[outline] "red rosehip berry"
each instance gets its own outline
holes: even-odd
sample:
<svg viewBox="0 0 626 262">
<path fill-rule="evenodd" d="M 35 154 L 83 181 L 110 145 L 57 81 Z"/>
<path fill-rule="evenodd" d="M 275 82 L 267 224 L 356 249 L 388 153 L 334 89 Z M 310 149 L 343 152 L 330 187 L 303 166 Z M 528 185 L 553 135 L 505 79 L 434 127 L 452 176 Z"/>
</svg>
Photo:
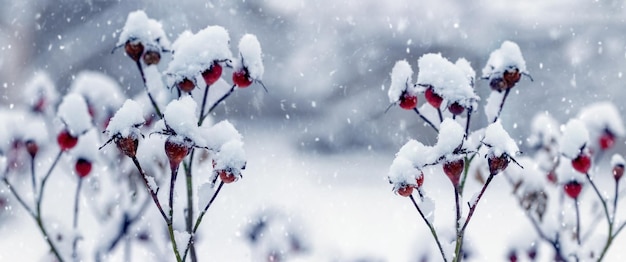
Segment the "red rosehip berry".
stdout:
<svg viewBox="0 0 626 262">
<path fill-rule="evenodd" d="M 34 158 L 38 152 L 38 148 L 39 150 L 37 143 L 33 140 L 27 140 L 25 143 L 26 149 L 29 154 L 32 158 Z"/>
<path fill-rule="evenodd" d="M 161 56 L 159 52 L 152 50 L 145 52 L 145 54 L 143 56 L 143 60 L 146 65 L 154 65 L 159 63 L 161 58 Z"/>
<path fill-rule="evenodd" d="M 406 185 L 402 187 L 401 187 L 397 190 L 397 194 L 404 197 L 407 197 L 411 195 L 414 189 L 414 186 L 410 185 Z"/>
<path fill-rule="evenodd" d="M 181 81 L 177 83 L 177 86 L 181 91 L 189 93 L 190 92 L 195 88 L 195 83 L 189 79 L 187 78 L 186 78 Z"/>
<path fill-rule="evenodd" d="M 424 180 L 424 176 L 422 172 L 419 177 L 416 178 L 416 181 L 418 188 L 421 188 L 423 184 Z"/>
<path fill-rule="evenodd" d="M 613 167 L 612 173 L 615 180 L 618 181 L 620 180 L 624 173 L 624 165 L 620 164 L 618 164 Z"/>
<path fill-rule="evenodd" d="M 249 75 L 246 69 L 242 69 L 237 71 L 233 72 L 232 79 L 235 85 L 236 85 L 241 88 L 245 88 L 251 85 L 252 83 L 252 79 L 250 79 Z"/>
<path fill-rule="evenodd" d="M 576 157 L 576 158 L 572 160 L 572 165 L 575 170 L 581 173 L 586 174 L 588 174 L 587 173 L 591 166 L 591 159 L 589 155 L 582 153 Z"/>
<path fill-rule="evenodd" d="M 400 107 L 406 110 L 412 110 L 416 107 L 418 102 L 417 97 L 417 96 L 410 94 L 409 93 L 405 91 L 400 98 Z"/>
<path fill-rule="evenodd" d="M 57 141 L 61 150 L 66 151 L 72 149 L 77 144 L 78 140 L 78 138 L 71 135 L 68 130 L 64 130 L 59 133 L 57 137 Z"/>
<path fill-rule="evenodd" d="M 79 178 L 83 178 L 87 176 L 88 176 L 91 171 L 92 167 L 92 163 L 89 161 L 83 158 L 79 158 L 75 165 L 75 170 Z"/>
<path fill-rule="evenodd" d="M 611 133 L 607 131 L 606 131 L 600 136 L 599 141 L 599 145 L 601 150 L 606 150 L 612 147 L 615 143 L 615 136 Z"/>
<path fill-rule="evenodd" d="M 535 248 L 534 246 L 530 248 L 527 252 L 528 257 L 533 261 L 535 260 L 537 255 L 537 251 L 536 246 Z"/>
<path fill-rule="evenodd" d="M 513 70 L 515 71 L 505 71 L 503 75 L 503 78 L 507 85 L 507 89 L 508 87 L 509 89 L 515 86 L 516 83 L 520 80 L 521 76 L 521 75 L 518 69 Z"/>
<path fill-rule="evenodd" d="M 457 159 L 459 160 L 454 160 L 443 164 L 443 170 L 455 187 L 458 186 L 461 174 L 463 172 L 464 166 L 464 160 L 462 159 Z"/>
<path fill-rule="evenodd" d="M 496 174 L 506 169 L 510 161 L 508 157 L 504 155 L 499 156 L 501 157 L 490 156 L 488 159 L 488 163 L 490 172 L 490 174 Z"/>
<path fill-rule="evenodd" d="M 204 80 L 207 85 L 211 85 L 215 83 L 221 77 L 222 71 L 222 66 L 218 63 L 213 63 L 213 65 L 202 73 L 202 76 Z"/>
<path fill-rule="evenodd" d="M 518 258 L 516 252 L 513 250 L 509 252 L 508 257 L 509 261 L 512 262 L 517 262 L 518 260 Z"/>
<path fill-rule="evenodd" d="M 549 171 L 546 177 L 547 177 L 548 181 L 552 183 L 552 184 L 556 184 L 558 180 L 556 173 L 553 171 Z"/>
<path fill-rule="evenodd" d="M 439 95 L 435 93 L 433 88 L 431 87 L 429 87 L 425 92 L 425 98 L 428 103 L 435 108 L 440 108 L 443 98 Z"/>
<path fill-rule="evenodd" d="M 170 137 L 169 136 L 165 143 L 165 152 L 168 158 L 170 164 L 170 168 L 172 169 L 176 169 L 182 161 L 184 158 L 189 152 L 189 147 L 186 145 L 182 144 L 178 142 L 171 141 Z"/>
<path fill-rule="evenodd" d="M 564 190 L 567 195 L 572 198 L 575 199 L 578 197 L 582 189 L 582 184 L 575 180 L 572 180 L 570 181 L 564 185 Z"/>
<path fill-rule="evenodd" d="M 46 99 L 42 97 L 40 98 L 39 98 L 35 104 L 34 106 L 33 104 L 32 110 L 35 112 L 39 112 L 39 113 L 43 112 L 46 105 Z"/>
<path fill-rule="evenodd" d="M 234 176 L 231 172 L 224 170 L 220 170 L 219 172 L 219 176 L 222 181 L 227 184 L 234 182 L 236 179 L 235 174 Z"/>
<path fill-rule="evenodd" d="M 459 115 L 463 113 L 465 109 L 465 108 L 458 103 L 459 102 L 455 102 L 451 104 L 448 107 L 449 112 L 453 114 L 454 115 Z"/>
<path fill-rule="evenodd" d="M 506 86 L 508 86 L 506 82 L 503 78 L 499 77 L 495 77 L 491 79 L 489 85 L 490 83 L 490 88 L 495 91 L 501 92 L 507 89 L 508 87 Z"/>
<path fill-rule="evenodd" d="M 128 56 L 134 61 L 138 61 L 141 57 L 143 53 L 144 49 L 144 47 L 142 43 L 141 42 L 133 43 L 129 41 L 125 43 L 125 51 Z"/>
<path fill-rule="evenodd" d="M 122 137 L 124 138 L 114 139 L 114 141 L 119 150 L 127 156 L 132 158 L 136 156 L 136 152 L 138 145 L 138 140 L 130 137 Z"/>
</svg>

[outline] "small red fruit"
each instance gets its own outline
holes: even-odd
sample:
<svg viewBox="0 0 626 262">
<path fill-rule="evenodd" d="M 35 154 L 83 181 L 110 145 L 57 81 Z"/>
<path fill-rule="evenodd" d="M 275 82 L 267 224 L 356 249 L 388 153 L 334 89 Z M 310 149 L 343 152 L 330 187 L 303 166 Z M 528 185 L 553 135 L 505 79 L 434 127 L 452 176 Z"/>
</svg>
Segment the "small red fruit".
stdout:
<svg viewBox="0 0 626 262">
<path fill-rule="evenodd" d="M 490 80 L 490 88 L 495 91 L 501 92 L 507 89 L 508 87 L 506 86 L 508 86 L 506 82 L 503 78 L 499 77 L 495 77 Z"/>
<path fill-rule="evenodd" d="M 499 157 L 491 156 L 488 158 L 488 162 L 490 173 L 491 174 L 496 174 L 506 169 L 510 161 L 508 157 L 506 155 L 502 155 Z"/>
<path fill-rule="evenodd" d="M 242 69 L 237 71 L 233 72 L 232 79 L 235 85 L 236 85 L 241 88 L 245 88 L 251 85 L 253 83 L 252 82 L 246 69 Z"/>
<path fill-rule="evenodd" d="M 92 163 L 89 161 L 83 158 L 79 158 L 75 165 L 75 170 L 77 174 L 80 178 L 84 178 L 85 177 L 89 174 L 92 168 Z"/>
<path fill-rule="evenodd" d="M 44 97 L 40 97 L 42 98 L 39 98 L 33 107 L 33 111 L 41 113 L 42 112 L 43 112 L 46 105 L 46 99 Z"/>
<path fill-rule="evenodd" d="M 235 175 L 232 174 L 232 173 L 225 170 L 220 170 L 219 173 L 220 178 L 223 182 L 227 184 L 230 183 L 234 182 L 236 179 Z"/>
<path fill-rule="evenodd" d="M 557 180 L 557 176 L 555 172 L 553 171 L 549 171 L 546 177 L 547 177 L 548 181 L 552 183 L 552 184 L 556 184 L 558 179 Z"/>
<path fill-rule="evenodd" d="M 508 88 L 510 88 L 514 87 L 516 83 L 520 80 L 521 76 L 521 75 L 518 69 L 513 70 L 515 71 L 508 71 L 508 70 L 504 72 L 503 77 L 506 83 Z"/>
<path fill-rule="evenodd" d="M 606 131 L 600 136 L 599 141 L 599 145 L 602 150 L 606 150 L 612 147 L 615 143 L 615 136 L 610 132 Z"/>
<path fill-rule="evenodd" d="M 136 152 L 138 145 L 138 140 L 134 138 L 128 137 L 124 137 L 122 138 L 114 139 L 114 141 L 119 150 L 127 156 L 132 158 L 136 156 Z"/>
<path fill-rule="evenodd" d="M 417 96 L 409 94 L 409 93 L 405 91 L 400 98 L 400 107 L 406 110 L 412 110 L 416 107 L 418 102 L 417 97 Z"/>
<path fill-rule="evenodd" d="M 159 63 L 161 58 L 161 57 L 160 53 L 156 51 L 151 50 L 146 52 L 145 53 L 143 56 L 143 60 L 146 65 L 154 65 Z"/>
<path fill-rule="evenodd" d="M 462 159 L 457 159 L 459 160 L 454 160 L 443 164 L 443 170 L 455 187 L 458 186 L 461 174 L 463 172 L 464 166 L 464 160 Z"/>
<path fill-rule="evenodd" d="M 189 79 L 187 78 L 186 78 L 176 84 L 181 91 L 189 93 L 190 92 L 195 88 L 195 83 Z"/>
<path fill-rule="evenodd" d="M 572 160 L 572 165 L 575 170 L 581 173 L 586 174 L 588 174 L 587 173 L 591 166 L 591 159 L 589 155 L 582 153 L 576 157 L 576 158 Z"/>
<path fill-rule="evenodd" d="M 424 180 L 424 176 L 422 172 L 419 177 L 417 177 L 416 181 L 418 188 L 421 188 L 423 184 Z"/>
<path fill-rule="evenodd" d="M 185 145 L 178 142 L 171 141 L 171 137 L 168 137 L 168 138 L 165 143 L 165 152 L 167 156 L 170 163 L 170 167 L 173 171 L 173 169 L 177 169 L 179 165 L 187 154 L 189 153 L 189 147 Z"/>
<path fill-rule="evenodd" d="M 624 173 L 624 165 L 620 164 L 618 164 L 614 166 L 612 171 L 614 179 L 617 181 L 619 181 L 623 175 Z"/>
<path fill-rule="evenodd" d="M 138 61 L 143 53 L 144 49 L 144 47 L 141 42 L 133 43 L 129 41 L 125 43 L 125 51 L 128 56 L 134 61 Z"/>
<path fill-rule="evenodd" d="M 448 106 L 448 110 L 454 115 L 459 115 L 463 113 L 465 109 L 465 108 L 458 103 L 459 102 L 454 102 Z"/>
<path fill-rule="evenodd" d="M 202 77 L 203 77 L 205 82 L 207 85 L 211 85 L 215 83 L 221 77 L 222 71 L 222 66 L 218 63 L 213 63 L 213 65 L 202 73 Z"/>
<path fill-rule="evenodd" d="M 513 250 L 509 252 L 508 257 L 509 261 L 512 262 L 517 262 L 518 260 L 518 258 L 516 252 Z"/>
<path fill-rule="evenodd" d="M 78 138 L 71 135 L 68 130 L 62 130 L 57 137 L 57 141 L 61 150 L 66 151 L 72 149 L 77 144 L 78 140 Z"/>
<path fill-rule="evenodd" d="M 404 197 L 407 197 L 411 195 L 414 189 L 414 186 L 410 185 L 406 185 L 398 189 L 397 194 Z"/>
<path fill-rule="evenodd" d="M 443 98 L 439 95 L 435 93 L 433 88 L 431 87 L 429 87 L 425 92 L 425 98 L 428 103 L 435 108 L 440 108 Z"/>
<path fill-rule="evenodd" d="M 564 190 L 568 196 L 574 199 L 576 199 L 579 195 L 582 189 L 582 184 L 575 180 L 572 180 L 570 181 L 564 185 Z"/>
<path fill-rule="evenodd" d="M 37 143 L 33 140 L 29 140 L 25 142 L 26 149 L 29 154 L 32 158 L 34 158 L 38 152 L 38 148 L 39 150 Z"/>
</svg>

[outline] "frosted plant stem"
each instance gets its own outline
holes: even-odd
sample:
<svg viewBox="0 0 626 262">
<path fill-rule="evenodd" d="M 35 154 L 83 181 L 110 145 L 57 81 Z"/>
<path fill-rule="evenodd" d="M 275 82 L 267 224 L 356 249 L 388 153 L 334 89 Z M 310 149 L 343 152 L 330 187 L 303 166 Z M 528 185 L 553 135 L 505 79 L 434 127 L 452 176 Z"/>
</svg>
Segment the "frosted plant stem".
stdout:
<svg viewBox="0 0 626 262">
<path fill-rule="evenodd" d="M 180 163 L 179 165 L 171 165 L 171 175 L 169 193 L 168 203 L 169 207 L 169 216 L 167 222 L 168 230 L 173 250 L 177 261 L 180 262 L 182 261 L 180 254 L 178 250 L 177 245 L 175 238 L 173 226 L 173 210 L 174 190 L 175 184 Z"/>
<path fill-rule="evenodd" d="M 147 94 L 151 103 L 155 110 L 155 111 L 159 117 L 159 118 L 163 119 L 163 115 L 160 110 L 155 100 L 150 92 L 148 88 L 147 83 L 143 69 L 143 68 L 139 59 L 138 61 L 137 59 L 136 64 L 139 71 Z"/>
<path fill-rule="evenodd" d="M 613 202 L 613 208 L 612 221 L 614 222 L 616 219 L 616 215 L 617 205 L 619 194 L 619 181 L 616 181 L 615 186 L 615 190 Z"/>
<path fill-rule="evenodd" d="M 602 261 L 612 242 L 613 238 L 613 226 L 614 222 L 610 217 L 606 201 L 591 178 L 590 177 L 588 173 L 586 173 L 585 176 L 597 195 L 600 200 L 604 210 L 608 225 L 608 235 L 607 240 L 603 249 L 597 261 Z"/>
<path fill-rule="evenodd" d="M 53 162 L 51 166 L 43 178 L 40 185 L 39 194 L 37 197 L 36 206 L 37 209 L 37 213 L 40 213 L 40 208 L 44 191 L 45 186 L 47 181 L 55 167 L 59 161 L 64 151 L 60 150 Z"/>
<path fill-rule="evenodd" d="M 201 107 L 199 120 L 198 122 L 198 126 L 201 126 L 204 120 L 208 114 L 206 116 L 205 113 L 205 109 L 207 101 L 208 93 L 209 93 L 210 85 L 206 85 L 204 94 Z"/>
<path fill-rule="evenodd" d="M 158 189 L 157 188 L 156 192 L 151 189 L 147 180 L 147 176 L 141 166 L 137 158 L 136 157 L 132 157 L 131 159 L 140 173 L 140 174 L 148 192 L 150 194 L 153 201 L 157 207 L 164 220 L 167 222 L 169 220 L 165 213 L 159 200 L 157 195 L 158 191 Z"/>
<path fill-rule="evenodd" d="M 2 179 L 4 183 L 12 194 L 17 200 L 26 210 L 29 214 L 31 216 L 32 216 L 35 220 L 37 216 L 33 210 L 25 203 L 23 199 L 19 194 L 14 188 L 12 184 L 10 183 L 6 177 L 3 177 Z"/>
<path fill-rule="evenodd" d="M 580 219 L 579 202 L 577 197 L 575 200 L 576 224 L 576 239 L 579 246 L 581 245 L 580 228 Z"/>
<path fill-rule="evenodd" d="M 497 113 L 495 117 L 493 122 L 495 123 L 498 119 L 501 113 L 505 103 L 506 99 L 507 98 L 509 94 L 511 89 L 506 89 L 503 97 L 501 102 Z"/>
<path fill-rule="evenodd" d="M 211 106 L 206 114 L 202 116 L 202 120 L 208 116 L 217 106 L 218 105 L 233 93 L 237 86 L 234 83 L 233 85 L 229 91 L 221 97 Z"/>
<path fill-rule="evenodd" d="M 456 218 L 455 223 L 456 237 L 457 235 L 456 241 L 455 254 L 453 260 L 454 261 L 460 261 L 462 245 L 463 237 L 463 232 L 462 232 L 460 223 L 461 217 L 461 210 L 459 193 L 459 189 L 457 185 L 455 185 L 454 192 L 455 196 L 455 200 Z"/>
<path fill-rule="evenodd" d="M 475 211 L 478 204 L 487 188 L 493 179 L 496 174 L 490 174 L 478 195 L 474 203 L 468 204 L 470 208 L 466 219 L 457 236 L 457 241 L 455 251 L 455 261 L 460 261 L 462 243 L 463 241 L 465 231 Z"/>
<path fill-rule="evenodd" d="M 431 233 L 434 238 L 439 249 L 439 250 L 444 262 L 448 262 L 439 239 L 434 227 L 427 219 L 417 204 L 413 196 L 411 195 L 409 196 L 413 204 L 417 210 L 423 220 L 429 228 Z"/>
<path fill-rule="evenodd" d="M 193 215 L 194 211 L 193 210 L 193 192 L 192 169 L 192 165 L 195 153 L 195 149 L 192 149 L 189 160 L 188 164 L 184 163 L 186 181 L 187 193 L 187 199 L 186 222 L 186 231 L 191 235 L 192 231 Z M 197 260 L 197 256 L 195 250 L 195 244 L 191 241 L 190 247 L 191 261 L 196 262 Z"/>
<path fill-rule="evenodd" d="M 443 118 L 442 113 L 440 108 L 437 108 L 438 116 L 441 124 L 442 121 L 443 123 Z"/>
<path fill-rule="evenodd" d="M 438 133 L 439 133 L 439 131 L 437 127 L 429 120 L 423 115 L 421 114 L 417 108 L 412 109 L 416 112 L 416 114 L 430 126 Z"/>
<path fill-rule="evenodd" d="M 467 139 L 469 135 L 469 131 L 471 116 L 471 111 L 474 110 L 470 107 L 471 108 L 467 109 L 467 115 L 465 131 L 465 138 Z"/>
<path fill-rule="evenodd" d="M 35 156 L 31 157 L 31 178 L 32 182 L 33 196 L 36 196 L 37 194 L 36 181 L 35 164 Z"/>
<path fill-rule="evenodd" d="M 196 220 L 196 221 L 193 228 L 192 233 L 186 248 L 184 252 L 183 260 L 181 261 L 185 261 L 188 252 L 195 236 L 195 235 L 204 216 L 214 201 L 221 190 L 225 182 L 221 181 L 218 187 L 208 203 L 207 204 Z"/>
<path fill-rule="evenodd" d="M 83 179 L 79 178 L 77 185 L 75 196 L 74 206 L 73 221 L 73 228 L 76 232 L 76 230 L 78 226 L 79 204 L 80 191 L 81 189 Z M 77 245 L 79 237 L 75 236 L 73 240 L 72 247 L 72 257 L 75 261 L 77 258 Z"/>
<path fill-rule="evenodd" d="M 459 194 L 462 196 L 464 191 L 464 187 L 466 182 L 469 171 L 469 166 L 470 168 L 471 163 L 478 153 L 478 152 L 482 146 L 482 142 L 477 148 L 474 154 L 473 154 L 468 160 L 466 156 L 465 159 L 464 163 L 465 163 L 463 175 L 460 182 L 459 190 Z"/>
</svg>

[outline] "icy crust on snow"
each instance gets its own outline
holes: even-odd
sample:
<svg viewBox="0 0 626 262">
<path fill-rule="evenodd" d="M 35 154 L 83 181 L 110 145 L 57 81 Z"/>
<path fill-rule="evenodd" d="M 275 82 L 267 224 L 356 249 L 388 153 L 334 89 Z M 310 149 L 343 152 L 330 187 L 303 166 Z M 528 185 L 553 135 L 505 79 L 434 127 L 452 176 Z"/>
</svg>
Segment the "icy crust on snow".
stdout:
<svg viewBox="0 0 626 262">
<path fill-rule="evenodd" d="M 576 158 L 589 141 L 589 134 L 587 129 L 585 125 L 581 120 L 575 119 L 570 119 L 563 129 L 563 133 L 560 145 L 560 151 L 567 157 L 572 159 Z"/>
<path fill-rule="evenodd" d="M 485 136 L 483 142 L 484 143 L 490 146 L 487 154 L 497 157 L 503 156 L 501 154 L 506 154 L 511 157 L 515 156 L 519 150 L 519 149 L 516 143 L 510 136 L 506 130 L 502 126 L 501 122 L 498 120 L 487 127 L 485 131 Z"/>
<path fill-rule="evenodd" d="M 622 119 L 618 110 L 612 102 L 598 102 L 585 107 L 578 113 L 578 119 L 582 120 L 586 125 L 589 131 L 599 136 L 606 130 L 607 130 L 617 137 L 623 137 L 626 133 Z"/>
<path fill-rule="evenodd" d="M 396 62 L 390 74 L 391 78 L 391 83 L 388 91 L 388 95 L 390 103 L 395 103 L 399 101 L 404 91 L 408 89 L 408 92 L 413 93 L 415 91 L 409 88 L 411 86 L 413 71 L 409 63 L 405 60 L 401 60 Z"/>
<path fill-rule="evenodd" d="M 138 127 L 140 127 L 145 121 L 143 117 L 143 111 L 142 106 L 133 100 L 127 99 L 119 110 L 115 114 L 111 119 L 107 128 L 106 129 L 107 134 L 112 137 L 118 134 L 122 137 L 127 137 L 136 138 L 139 136 L 139 132 Z"/>
<path fill-rule="evenodd" d="M 467 75 L 471 75 L 471 71 L 467 69 L 467 65 L 460 61 L 459 66 L 454 64 L 439 54 L 428 53 L 418 59 L 419 72 L 417 79 L 417 84 L 421 86 L 432 86 L 435 93 L 439 95 L 450 103 L 457 102 L 466 108 L 476 108 L 476 102 L 480 99 L 474 92 L 470 79 Z"/>
<path fill-rule="evenodd" d="M 533 118 L 531 122 L 531 134 L 528 139 L 528 144 L 532 147 L 536 147 L 549 145 L 554 144 L 558 144 L 559 139 L 560 135 L 559 124 L 548 112 L 536 114 Z"/>
<path fill-rule="evenodd" d="M 77 137 L 86 132 L 92 126 L 87 104 L 84 99 L 80 94 L 72 93 L 65 96 L 62 101 L 58 108 L 57 114 L 61 121 L 65 124 L 66 128 L 72 136 Z"/>
<path fill-rule="evenodd" d="M 153 47 L 160 51 L 162 48 L 169 49 L 170 43 L 162 27 L 161 23 L 153 19 L 148 18 L 145 12 L 141 10 L 137 10 L 128 14 L 126 22 L 120 34 L 117 46 L 123 45 L 129 41 L 133 42 L 138 41 L 142 43 L 146 47 Z"/>
<path fill-rule="evenodd" d="M 194 34 L 188 31 L 183 32 L 178 38 L 173 45 L 173 55 L 165 73 L 170 79 L 171 83 L 168 83 L 170 86 L 187 78 L 193 80 L 195 76 L 210 68 L 215 61 L 228 61 L 232 60 L 232 54 L 229 48 L 230 37 L 226 29 L 220 26 L 209 26 Z"/>
<path fill-rule="evenodd" d="M 527 73 L 526 64 L 521 51 L 519 47 L 516 43 L 509 41 L 504 41 L 499 49 L 494 50 L 490 55 L 486 65 L 483 69 L 482 72 L 484 78 L 498 77 L 502 77 L 502 74 L 506 71 L 514 71 L 516 68 L 521 73 Z"/>
<path fill-rule="evenodd" d="M 80 94 L 85 98 L 87 103 L 92 106 L 95 112 L 99 112 L 102 110 L 109 110 L 111 111 L 121 106 L 125 97 L 121 92 L 121 90 L 117 82 L 112 78 L 99 72 L 93 71 L 81 71 L 76 77 L 70 87 L 70 93 L 76 93 Z"/>
<path fill-rule="evenodd" d="M 165 125 L 175 132 L 179 136 L 189 139 L 197 146 L 201 147 L 206 146 L 206 144 L 199 131 L 200 131 L 197 125 L 198 117 L 196 114 L 197 103 L 191 97 L 187 95 L 175 100 L 171 101 L 166 108 L 164 114 L 164 119 Z"/>
<path fill-rule="evenodd" d="M 44 105 L 55 105 L 59 99 L 59 95 L 56 90 L 55 86 L 48 73 L 42 71 L 38 71 L 34 75 L 26 84 L 22 94 L 23 101 L 27 104 L 32 107 L 36 106 L 40 99 L 44 99 Z"/>
<path fill-rule="evenodd" d="M 205 127 L 201 128 L 201 133 L 204 138 L 207 142 L 207 147 L 211 150 L 215 151 L 219 151 L 222 146 L 228 142 L 233 140 L 240 141 L 242 140 L 242 136 L 228 120 L 224 120 L 212 126 L 207 128 Z"/>
<path fill-rule="evenodd" d="M 98 149 L 100 144 L 98 131 L 95 129 L 91 129 L 86 133 L 79 139 L 77 144 L 71 151 L 71 155 L 77 160 L 82 158 L 91 162 L 95 162 L 98 158 L 99 153 Z"/>
<path fill-rule="evenodd" d="M 256 36 L 251 34 L 245 34 L 240 40 L 238 47 L 239 51 L 239 59 L 235 62 L 234 66 L 235 70 L 241 69 L 242 67 L 246 68 L 250 78 L 257 80 L 261 80 L 264 72 L 264 68 L 262 58 L 262 53 L 261 46 Z"/>
<path fill-rule="evenodd" d="M 615 154 L 611 157 L 611 161 L 610 162 L 612 167 L 620 165 L 622 166 L 626 166 L 626 162 L 623 157 L 623 156 L 619 154 Z"/>
</svg>

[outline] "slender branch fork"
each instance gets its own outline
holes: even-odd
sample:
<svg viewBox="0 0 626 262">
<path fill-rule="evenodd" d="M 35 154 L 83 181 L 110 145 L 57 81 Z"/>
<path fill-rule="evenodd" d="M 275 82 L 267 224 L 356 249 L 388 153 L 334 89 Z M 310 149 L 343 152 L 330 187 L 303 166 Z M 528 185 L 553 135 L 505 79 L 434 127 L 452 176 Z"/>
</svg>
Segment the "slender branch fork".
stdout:
<svg viewBox="0 0 626 262">
<path fill-rule="evenodd" d="M 444 252 L 442 246 L 435 229 L 434 227 L 428 220 L 425 216 L 422 211 L 417 204 L 413 196 L 409 195 L 410 199 L 420 215 L 423 220 L 429 228 L 431 233 L 435 240 L 441 255 L 444 262 L 447 262 L 447 257 L 446 257 Z"/>
<path fill-rule="evenodd" d="M 192 230 L 191 235 L 187 244 L 187 246 L 184 252 L 183 259 L 183 261 L 185 261 L 187 254 L 189 250 L 193 244 L 193 240 L 201 222 L 204 216 L 214 201 L 221 190 L 225 182 L 221 181 L 218 187 L 212 197 L 203 210 L 199 215 L 196 221 Z"/>
<path fill-rule="evenodd" d="M 417 108 L 413 108 L 414 112 L 416 112 L 416 114 L 430 126 L 438 133 L 439 131 L 439 129 L 427 118 L 422 114 L 421 113 Z"/>
<path fill-rule="evenodd" d="M 158 118 L 163 118 L 163 114 L 162 114 L 158 105 L 152 95 L 148 87 L 146 79 L 140 59 L 135 62 L 139 71 L 146 90 L 146 92 L 152 105 L 155 110 L 156 114 L 160 117 Z"/>
</svg>

